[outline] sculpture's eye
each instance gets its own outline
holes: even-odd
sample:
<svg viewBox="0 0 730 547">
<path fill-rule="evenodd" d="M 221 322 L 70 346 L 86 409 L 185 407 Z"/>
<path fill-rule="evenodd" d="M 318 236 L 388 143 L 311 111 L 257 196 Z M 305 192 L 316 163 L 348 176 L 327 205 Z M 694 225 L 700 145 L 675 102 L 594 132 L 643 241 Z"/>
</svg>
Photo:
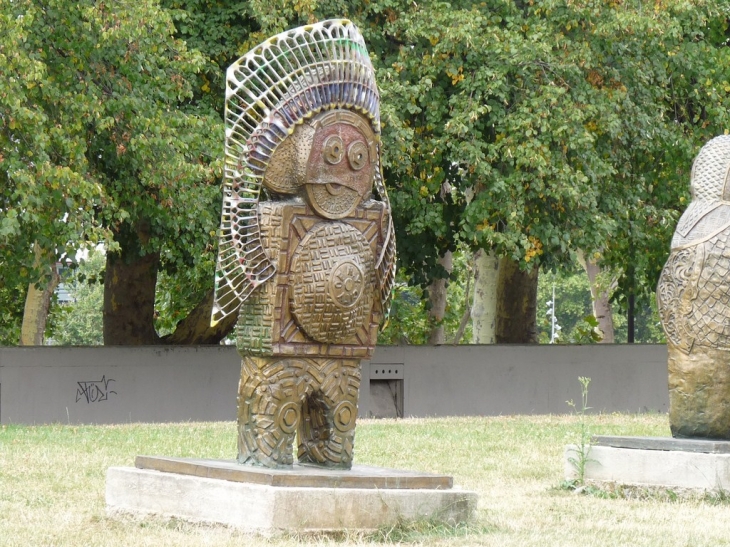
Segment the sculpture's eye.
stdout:
<svg viewBox="0 0 730 547">
<path fill-rule="evenodd" d="M 361 170 L 368 163 L 368 149 L 366 144 L 361 141 L 357 141 L 348 147 L 348 159 L 351 166 L 354 170 Z"/>
<path fill-rule="evenodd" d="M 324 145 L 323 156 L 326 162 L 333 165 L 340 163 L 343 157 L 344 151 L 344 145 L 341 137 L 337 135 L 332 135 L 325 140 Z"/>
</svg>

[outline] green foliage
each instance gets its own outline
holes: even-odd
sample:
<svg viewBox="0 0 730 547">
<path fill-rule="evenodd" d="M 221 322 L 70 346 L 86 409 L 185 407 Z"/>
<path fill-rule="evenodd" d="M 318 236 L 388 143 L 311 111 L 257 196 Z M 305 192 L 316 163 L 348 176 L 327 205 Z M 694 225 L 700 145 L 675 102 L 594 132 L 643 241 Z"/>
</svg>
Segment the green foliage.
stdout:
<svg viewBox="0 0 730 547">
<path fill-rule="evenodd" d="M 707 138 L 726 130 L 730 103 L 728 96 L 727 2 L 668 0 L 649 8 L 637 0 L 606 4 L 549 0 L 534 3 L 488 2 L 415 3 L 388 1 L 367 3 L 367 7 L 349 14 L 364 28 L 376 62 L 383 103 L 385 167 L 395 211 L 401 260 L 418 283 L 443 275 L 435 261 L 460 238 L 471 246 L 489 249 L 523 263 L 538 261 L 552 265 L 569 262 L 571 249 L 605 250 L 605 262 L 621 273 L 617 304 L 622 307 L 631 283 L 643 303 L 654 288 L 682 202 L 687 196 L 688 171 L 694 153 Z M 633 272 L 617 267 L 633 264 Z"/>
<path fill-rule="evenodd" d="M 693 158 L 705 140 L 727 131 L 730 114 L 730 52 L 726 46 L 729 7 L 727 2 L 676 0 L 659 4 L 649 13 L 621 8 L 614 22 L 597 26 L 592 34 L 596 44 L 596 81 L 620 83 L 627 91 L 621 103 L 622 120 L 618 132 L 597 134 L 597 147 L 603 154 L 611 156 L 614 173 L 610 191 L 603 192 L 598 205 L 602 213 L 614 219 L 616 227 L 605 246 L 603 264 L 620 273 L 615 301 L 619 312 L 626 310 L 628 294 L 633 291 L 638 309 L 649 309 L 659 274 L 668 254 L 669 241 L 677 220 L 689 197 L 689 170 Z"/>
<path fill-rule="evenodd" d="M 584 344 L 600 342 L 603 338 L 599 330 L 599 322 L 594 315 L 587 315 L 580 320 L 576 325 L 570 338 L 570 343 L 580 344 Z"/>
<path fill-rule="evenodd" d="M 105 263 L 105 256 L 103 252 L 96 250 L 91 250 L 86 259 L 81 259 L 77 267 L 62 274 L 62 282 L 69 294 L 70 303 L 64 304 L 56 304 L 52 310 L 50 320 L 52 327 L 49 333 L 54 345 L 90 346 L 103 344 L 103 279 Z"/>
<path fill-rule="evenodd" d="M 590 287 L 587 275 L 580 266 L 575 266 L 557 271 L 548 271 L 540 274 L 538 281 L 538 309 L 537 313 L 538 337 L 540 343 L 549 343 L 551 335 L 551 319 L 548 313 L 547 301 L 552 301 L 553 286 L 555 291 L 555 311 L 558 324 L 561 328 L 557 343 L 592 343 L 596 341 L 593 327 L 597 325 L 592 309 Z"/>
<path fill-rule="evenodd" d="M 202 263 L 209 268 L 219 219 L 222 148 L 222 127 L 219 116 L 207 105 L 194 102 L 194 83 L 207 62 L 204 56 L 176 38 L 171 16 L 153 0 L 107 6 L 103 3 L 60 0 L 17 0 L 0 6 L 0 173 L 0 277 L 15 286 L 38 280 L 41 272 L 33 270 L 31 247 L 36 241 L 54 263 L 62 256 L 74 257 L 76 249 L 103 240 L 111 253 L 123 248 L 128 259 L 150 252 L 160 252 L 162 268 L 172 275 Z M 212 285 L 212 270 L 205 286 Z"/>
<path fill-rule="evenodd" d="M 663 344 L 667 342 L 659 318 L 655 299 L 651 298 L 647 303 L 646 299 L 639 301 L 639 305 L 635 308 L 635 342 L 640 343 L 658 343 Z M 614 323 L 615 341 L 618 343 L 626 343 L 628 335 L 628 323 L 626 311 L 619 306 L 615 306 Z"/>
<path fill-rule="evenodd" d="M 540 343 L 549 343 L 551 334 L 550 318 L 547 312 L 547 302 L 552 300 L 552 290 L 555 286 L 556 313 L 557 321 L 561 328 L 558 343 L 586 344 L 599 342 L 601 338 L 596 329 L 598 322 L 593 315 L 589 282 L 586 273 L 578 264 L 541 273 L 538 282 L 538 338 Z M 665 343 L 665 339 L 656 308 L 656 301 L 652 298 L 649 302 L 644 301 L 635 309 L 635 342 L 640 343 Z M 627 321 L 626 310 L 618 305 L 613 305 L 613 312 L 615 343 L 627 343 Z"/>
<path fill-rule="evenodd" d="M 378 337 L 379 344 L 426 344 L 434 324 L 428 313 L 428 299 L 427 292 L 419 286 L 408 284 L 409 275 L 401 269 L 397 273 L 397 278 L 389 316 Z M 472 254 L 467 250 L 461 249 L 453 254 L 453 271 L 447 284 L 447 300 L 444 321 L 446 343 L 451 343 L 456 335 L 465 312 L 471 307 L 472 283 L 467 279 L 473 276 L 469 260 Z M 471 339 L 471 324 L 469 322 L 459 343 L 468 343 Z"/>
<path fill-rule="evenodd" d="M 726 0 L 663 0 L 650 6 L 638 0 L 600 4 L 590 1 L 504 2 L 500 0 L 413 3 L 405 0 L 288 0 L 237 2 L 198 0 L 148 0 L 109 5 L 85 0 L 17 0 L 0 4 L 0 240 L 2 332 L 12 333 L 17 323 L 18 291 L 41 277 L 30 250 L 35 242 L 48 254 L 48 265 L 86 245 L 104 240 L 112 253 L 122 247 L 128 260 L 149 252 L 160 253 L 163 283 L 158 294 L 159 328 L 168 332 L 212 285 L 221 178 L 223 69 L 249 47 L 283 29 L 328 17 L 351 17 L 363 31 L 376 69 L 382 102 L 384 168 L 394 210 L 401 264 L 410 281 L 425 287 L 432 278 L 446 276 L 436 259 L 461 243 L 490 250 L 528 265 L 538 262 L 548 267 L 569 263 L 572 250 L 603 251 L 603 264 L 620 273 L 616 305 L 625 310 L 628 291 L 636 293 L 638 309 L 647 309 L 675 224 L 688 196 L 688 169 L 701 143 L 726 129 L 730 120 L 730 49 L 726 47 L 729 13 Z"/>
<path fill-rule="evenodd" d="M 217 0 L 160 0 L 161 6 L 169 10 L 176 29 L 176 35 L 187 44 L 188 48 L 199 51 L 206 57 L 206 62 L 199 74 L 194 89 L 195 100 L 211 105 L 219 114 L 223 113 L 225 82 L 225 71 L 236 59 L 248 51 L 255 43 L 251 33 L 260 27 L 253 18 L 252 3 L 242 1 L 224 2 Z"/>
<path fill-rule="evenodd" d="M 64 96 L 76 96 L 78 81 L 60 81 L 46 60 L 60 51 L 51 40 L 44 45 L 38 42 L 42 35 L 51 36 L 61 32 L 65 20 L 47 25 L 46 13 L 50 12 L 50 17 L 62 17 L 58 11 L 29 1 L 19 1 L 0 4 L 0 104 L 0 275 L 6 287 L 27 289 L 28 283 L 40 280 L 41 272 L 34 268 L 32 249 L 35 242 L 43 249 L 54 249 L 44 267 L 50 266 L 60 254 L 73 248 L 80 238 L 94 239 L 100 236 L 94 229 L 93 210 L 100 204 L 98 183 L 87 176 L 86 143 L 81 133 L 89 111 L 84 101 L 74 99 L 66 109 L 61 106 Z M 75 51 L 67 53 L 62 62 L 67 65 L 80 62 Z"/>
<path fill-rule="evenodd" d="M 192 308 L 196 306 L 204 297 L 211 285 L 215 269 L 216 252 L 215 245 L 211 244 L 207 247 L 206 252 L 195 258 L 192 267 L 177 269 L 173 271 L 162 271 L 158 277 L 155 306 L 155 327 L 159 335 L 163 336 L 173 332 L 178 322 L 184 319 Z"/>
<path fill-rule="evenodd" d="M 453 254 L 453 269 L 447 289 L 447 301 L 445 323 L 446 327 L 445 337 L 448 343 L 452 342 L 457 334 L 460 324 L 466 313 L 470 313 L 473 302 L 474 288 L 474 272 L 472 266 L 473 253 L 465 246 L 460 245 Z M 471 320 L 469 320 L 464 331 L 463 336 L 457 343 L 468 344 L 472 339 L 472 327 Z"/>
<path fill-rule="evenodd" d="M 453 246 L 457 235 L 474 247 L 483 247 L 527 264 L 544 255 L 557 258 L 577 244 L 592 247 L 609 231 L 610 223 L 592 213 L 600 188 L 585 172 L 609 173 L 607 162 L 592 150 L 593 140 L 584 126 L 605 114 L 591 104 L 592 98 L 578 61 L 586 54 L 584 43 L 568 41 L 561 31 L 561 22 L 573 8 L 562 5 L 550 19 L 539 9 L 501 2 L 403 7 L 403 15 L 385 25 L 386 33 L 400 46 L 383 60 L 380 80 L 383 91 L 385 128 L 388 179 L 397 187 L 393 192 L 403 260 L 417 265 L 413 276 L 420 281 L 435 275 L 434 259 L 444 250 Z"/>
<path fill-rule="evenodd" d="M 378 342 L 385 345 L 414 344 L 426 344 L 430 327 L 423 290 L 417 286 L 408 286 L 406 278 L 402 271 L 398 271 L 391 304 L 390 313 L 378 337 Z"/>
<path fill-rule="evenodd" d="M 4 280 L 0 279 L 0 346 L 5 346 L 16 345 L 19 341 L 21 329 L 24 306 L 24 298 L 27 287 L 23 286 L 7 286 Z"/>
</svg>

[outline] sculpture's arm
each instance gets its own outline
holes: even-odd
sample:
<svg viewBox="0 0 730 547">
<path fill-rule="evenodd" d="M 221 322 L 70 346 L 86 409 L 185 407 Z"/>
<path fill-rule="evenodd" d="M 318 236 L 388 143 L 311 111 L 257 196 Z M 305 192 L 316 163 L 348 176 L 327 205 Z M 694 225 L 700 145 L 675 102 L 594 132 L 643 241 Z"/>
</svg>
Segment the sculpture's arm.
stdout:
<svg viewBox="0 0 730 547">
<path fill-rule="evenodd" d="M 224 198 L 215 281 L 215 293 L 211 321 L 212 326 L 227 316 L 238 311 L 241 305 L 257 287 L 273 276 L 276 270 L 274 265 L 269 259 L 261 243 L 258 218 L 258 200 L 243 200 L 235 196 L 236 192 L 226 188 L 226 194 Z"/>
<path fill-rule="evenodd" d="M 393 287 L 395 283 L 396 265 L 396 248 L 395 233 L 387 191 L 380 170 L 379 165 L 375 175 L 374 186 L 385 207 L 383 215 L 384 219 L 384 239 L 376 264 L 376 269 L 379 286 L 381 303 L 384 317 L 388 315 L 390 307 Z"/>
</svg>

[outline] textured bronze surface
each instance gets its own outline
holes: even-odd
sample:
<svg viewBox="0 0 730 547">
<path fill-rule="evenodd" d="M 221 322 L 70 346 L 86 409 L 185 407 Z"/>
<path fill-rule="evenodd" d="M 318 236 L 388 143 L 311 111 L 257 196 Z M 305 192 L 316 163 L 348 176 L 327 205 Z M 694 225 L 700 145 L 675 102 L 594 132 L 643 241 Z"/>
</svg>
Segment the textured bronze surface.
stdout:
<svg viewBox="0 0 730 547">
<path fill-rule="evenodd" d="M 688 354 L 676 347 L 669 346 L 669 385 L 670 407 L 669 415 L 671 431 L 674 436 L 690 438 L 694 437 L 716 439 L 730 439 L 730 352 L 725 349 L 716 349 L 698 345 Z"/>
<path fill-rule="evenodd" d="M 700 151 L 693 165 L 691 177 L 692 201 L 680 220 L 673 238 L 671 252 L 660 277 L 657 289 L 658 309 L 667 338 L 669 355 L 668 361 L 671 429 L 674 437 L 730 439 L 730 201 L 730 136 L 720 136 L 708 142 Z"/>
<path fill-rule="evenodd" d="M 283 141 L 272 155 L 269 165 L 264 174 L 263 184 L 267 189 L 280 194 L 296 194 L 306 180 L 306 164 L 312 145 L 312 139 L 316 129 L 309 124 L 303 124 L 296 127 L 291 137 Z"/>
<path fill-rule="evenodd" d="M 376 343 L 378 327 L 388 307 L 395 276 L 395 241 L 389 201 L 381 173 L 379 99 L 373 68 L 361 34 L 349 20 L 329 20 L 287 31 L 267 40 L 236 61 L 227 72 L 225 182 L 212 323 L 238 311 L 237 346 L 243 359 L 238 401 L 239 463 L 277 468 L 293 465 L 292 449 L 297 436 L 298 460 L 325 467 L 351 468 L 360 378 L 359 360 L 370 357 Z"/>
<path fill-rule="evenodd" d="M 138 456 L 134 464 L 137 468 L 209 478 L 282 487 L 299 487 L 332 488 L 339 487 L 377 489 L 449 489 L 453 487 L 453 480 L 451 476 L 358 465 L 347 471 L 323 468 L 297 464 L 290 469 L 273 469 L 261 467 L 243 466 L 234 461 L 222 460 L 208 460 L 146 456 Z"/>
<path fill-rule="evenodd" d="M 297 323 L 311 339 L 328 344 L 345 342 L 354 336 L 371 312 L 376 283 L 373 254 L 367 240 L 356 228 L 341 222 L 323 222 L 318 224 L 305 236 L 293 256 L 289 281 L 291 288 L 291 308 Z"/>
<path fill-rule="evenodd" d="M 377 256 L 376 265 L 381 275 L 381 296 L 385 304 L 394 282 L 395 266 L 395 243 L 388 196 L 381 174 L 379 97 L 374 70 L 361 33 L 349 20 L 340 19 L 324 21 L 284 32 L 261 43 L 231 65 L 227 71 L 225 124 L 226 130 L 223 202 L 212 323 L 236 312 L 255 290 L 276 274 L 275 257 L 261 241 L 259 204 L 265 188 L 273 199 L 294 195 L 307 200 L 322 218 L 346 218 L 367 198 L 373 188 L 387 212 L 383 252 Z M 343 141 L 339 151 L 336 140 Z"/>
<path fill-rule="evenodd" d="M 258 357 L 244 356 L 238 398 L 238 462 L 269 467 L 289 467 L 293 464 L 292 446 L 298 435 L 298 461 L 320 465 L 324 467 L 349 469 L 352 464 L 358 393 L 360 382 L 360 360 L 345 359 Z"/>
<path fill-rule="evenodd" d="M 351 214 L 360 201 L 372 188 L 374 171 L 377 166 L 376 136 L 363 117 L 348 111 L 339 109 L 321 114 L 312 120 L 312 125 L 315 129 L 306 171 L 306 199 L 318 215 L 331 219 L 339 219 Z"/>
<path fill-rule="evenodd" d="M 382 277 L 374 265 L 375 258 L 381 254 L 385 245 L 382 227 L 386 211 L 381 202 L 370 200 L 356 209 L 350 217 L 337 221 L 325 221 L 302 202 L 279 201 L 261 203 L 261 239 L 272 257 L 276 256 L 277 273 L 272 280 L 258 288 L 242 305 L 237 328 L 237 345 L 241 354 L 265 356 L 311 356 L 369 358 L 375 346 L 378 328 L 383 316 L 380 284 Z M 358 265 L 362 274 L 362 292 L 355 292 L 357 279 L 342 278 L 348 271 L 348 264 Z M 319 316 L 324 320 L 315 326 L 312 316 Z M 325 244 L 334 246 L 331 250 Z"/>
</svg>

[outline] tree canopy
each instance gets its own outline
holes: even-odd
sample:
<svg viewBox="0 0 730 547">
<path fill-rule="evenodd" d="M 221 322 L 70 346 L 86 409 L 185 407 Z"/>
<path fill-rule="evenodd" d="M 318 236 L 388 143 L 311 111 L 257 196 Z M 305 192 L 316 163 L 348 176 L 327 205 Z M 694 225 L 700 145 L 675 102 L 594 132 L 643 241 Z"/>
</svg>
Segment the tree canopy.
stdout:
<svg viewBox="0 0 730 547">
<path fill-rule="evenodd" d="M 401 255 L 408 268 L 425 267 L 418 278 L 427 277 L 438 251 L 453 246 L 452 237 L 522 262 L 567 263 L 576 248 L 597 252 L 608 248 L 614 264 L 625 263 L 630 245 L 644 244 L 635 262 L 653 287 L 682 198 L 688 189 L 688 171 L 693 154 L 705 140 L 728 129 L 728 2 L 674 0 L 658 2 L 649 10 L 642 2 L 572 2 L 547 0 L 539 2 L 463 2 L 391 5 L 379 22 L 389 47 L 376 47 L 383 93 L 388 179 L 393 186 Z"/>
<path fill-rule="evenodd" d="M 101 273 L 104 269 L 105 259 L 103 252 L 94 248 L 79 259 L 78 267 L 61 272 L 61 284 L 69 300 L 54 307 L 50 320 L 50 337 L 54 345 L 65 345 L 86 346 L 103 344 L 102 310 L 103 306 L 103 284 L 101 278 Z"/>
<path fill-rule="evenodd" d="M 728 129 L 729 90 L 728 1 L 678 0 L 600 2 L 585 0 L 411 2 L 404 0 L 288 0 L 237 2 L 202 0 L 147 0 L 109 5 L 89 0 L 17 0 L 0 4 L 0 250 L 0 301 L 4 339 L 12 336 L 21 308 L 16 301 L 28 283 L 41 282 L 61 255 L 73 261 L 77 248 L 101 241 L 106 245 L 105 325 L 107 343 L 214 342 L 224 336 L 229 324 L 214 332 L 207 329 L 206 303 L 210 301 L 220 203 L 223 73 L 228 64 L 256 43 L 286 28 L 330 17 L 350 17 L 364 33 L 381 88 L 385 179 L 391 191 L 401 264 L 413 282 L 425 284 L 445 274 L 437 259 L 459 245 L 490 250 L 527 268 L 569 263 L 576 248 L 620 271 L 618 294 L 651 292 L 667 253 L 669 237 L 688 193 L 688 171 L 694 153 L 705 140 Z M 44 250 L 42 265 L 34 261 L 34 244 Z"/>
<path fill-rule="evenodd" d="M 4 77 L 0 85 L 0 193 L 2 216 L 0 220 L 0 262 L 6 283 L 19 279 L 35 282 L 41 279 L 41 272 L 33 271 L 31 247 L 35 241 L 46 253 L 46 268 L 64 255 L 72 260 L 78 247 L 104 240 L 113 260 L 131 262 L 154 253 L 161 267 L 172 272 L 191 268 L 212 254 L 212 238 L 217 228 L 221 144 L 218 115 L 210 108 L 193 102 L 193 85 L 207 59 L 177 38 L 170 14 L 152 0 L 111 6 L 96 2 L 39 1 L 21 0 L 0 7 L 0 61 Z"/>
</svg>

